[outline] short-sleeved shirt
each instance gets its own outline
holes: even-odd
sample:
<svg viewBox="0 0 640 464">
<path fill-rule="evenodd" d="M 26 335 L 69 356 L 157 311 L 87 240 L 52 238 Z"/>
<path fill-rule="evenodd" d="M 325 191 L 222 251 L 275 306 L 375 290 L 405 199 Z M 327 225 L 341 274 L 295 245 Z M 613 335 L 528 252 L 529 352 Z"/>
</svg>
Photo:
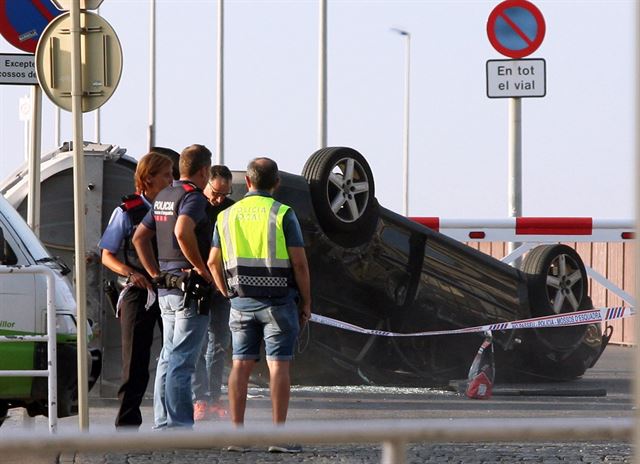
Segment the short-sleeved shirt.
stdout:
<svg viewBox="0 0 640 464">
<path fill-rule="evenodd" d="M 235 297 L 231 298 L 231 304 L 232 308 L 240 311 L 255 311 L 272 306 L 278 306 L 290 303 L 298 297 L 298 290 L 292 287 L 289 291 L 288 295 L 280 298 L 267 298 Z M 304 247 L 304 241 L 300 225 L 293 209 L 289 208 L 283 218 L 283 231 L 287 247 Z M 216 226 L 213 233 L 212 247 L 221 248 L 218 226 Z M 272 196 L 267 192 L 261 191 L 254 191 L 246 193 L 245 197 L 255 195 L 270 197 Z"/>
<path fill-rule="evenodd" d="M 203 194 L 187 194 L 182 200 L 178 206 L 177 216 L 185 215 L 192 219 L 196 225 L 203 221 L 209 221 L 206 212 L 207 201 Z M 178 275 L 183 271 L 180 270 L 191 268 L 192 264 L 185 259 L 184 261 L 173 261 L 159 260 L 158 264 L 160 271 L 167 272 Z M 146 227 L 152 230 L 156 231 L 156 224 L 152 208 L 143 219 L 142 223 Z M 183 293 L 178 289 L 170 289 L 158 288 L 158 296 L 175 295 L 180 295 Z M 174 181 L 173 186 L 181 185 L 182 181 Z M 205 262 L 207 257 L 204 256 Z"/>
<path fill-rule="evenodd" d="M 133 229 L 130 217 L 121 207 L 117 207 L 113 211 L 108 224 L 104 232 L 98 245 L 99 249 L 104 249 L 116 255 L 121 248 L 125 239 L 131 236 Z M 141 197 L 148 208 L 151 209 L 151 204 L 147 198 L 141 195 Z"/>
<path fill-rule="evenodd" d="M 206 210 L 208 203 L 205 196 L 192 194 L 186 195 L 180 203 L 177 212 L 178 216 L 185 215 L 192 219 L 196 225 L 203 221 L 208 221 Z M 168 271 L 193 267 L 188 261 L 167 261 L 159 260 L 159 267 L 161 271 Z M 156 224 L 152 208 L 143 219 L 142 223 L 146 227 L 152 230 L 156 231 Z M 179 181 L 174 181 L 174 186 L 179 185 Z M 206 256 L 203 258 L 206 260 Z"/>
</svg>

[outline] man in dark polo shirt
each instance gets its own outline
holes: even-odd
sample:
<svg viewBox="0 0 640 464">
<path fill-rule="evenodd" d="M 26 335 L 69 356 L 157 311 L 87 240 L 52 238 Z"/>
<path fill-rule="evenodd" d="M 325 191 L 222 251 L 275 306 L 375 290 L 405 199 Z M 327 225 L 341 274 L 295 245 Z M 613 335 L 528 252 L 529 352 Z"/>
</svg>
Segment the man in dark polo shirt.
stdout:
<svg viewBox="0 0 640 464">
<path fill-rule="evenodd" d="M 157 279 L 161 272 L 181 278 L 188 269 L 197 274 L 206 283 L 212 283 L 212 277 L 207 268 L 206 261 L 210 247 L 211 227 L 209 219 L 206 214 L 207 200 L 202 191 L 209 179 L 211 164 L 211 152 L 202 145 L 191 145 L 183 150 L 180 157 L 180 180 L 176 181 L 157 195 L 152 208 L 138 228 L 133 239 L 140 260 L 151 277 Z M 193 427 L 193 411 L 191 379 L 207 328 L 209 317 L 198 310 L 199 306 L 195 298 L 187 298 L 180 288 L 162 288 L 158 290 L 159 302 L 163 323 L 163 346 L 157 366 L 154 390 L 154 416 L 155 428 L 176 427 Z M 151 245 L 153 236 L 157 237 L 158 251 L 158 263 L 154 258 Z"/>
</svg>

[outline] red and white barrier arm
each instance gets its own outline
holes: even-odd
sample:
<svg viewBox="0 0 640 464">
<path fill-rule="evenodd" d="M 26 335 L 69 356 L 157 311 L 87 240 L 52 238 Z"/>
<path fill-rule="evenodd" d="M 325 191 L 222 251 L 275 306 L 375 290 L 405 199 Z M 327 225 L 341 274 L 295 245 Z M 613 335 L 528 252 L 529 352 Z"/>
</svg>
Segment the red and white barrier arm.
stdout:
<svg viewBox="0 0 640 464">
<path fill-rule="evenodd" d="M 494 241 L 517 242 L 622 242 L 631 240 L 635 238 L 635 224 L 633 220 L 603 219 L 597 219 L 586 217 L 527 217 L 496 219 L 445 219 L 437 217 L 409 217 L 414 221 L 459 241 L 470 241 L 489 242 Z"/>
</svg>

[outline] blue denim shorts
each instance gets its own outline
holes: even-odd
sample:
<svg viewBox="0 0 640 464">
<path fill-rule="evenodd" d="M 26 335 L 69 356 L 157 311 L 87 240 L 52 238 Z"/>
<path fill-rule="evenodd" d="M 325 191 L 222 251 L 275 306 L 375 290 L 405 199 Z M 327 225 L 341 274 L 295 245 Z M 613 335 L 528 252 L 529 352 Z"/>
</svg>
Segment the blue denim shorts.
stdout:
<svg viewBox="0 0 640 464">
<path fill-rule="evenodd" d="M 294 303 L 280 306 L 274 306 L 255 311 L 240 311 L 232 308 L 230 312 L 229 325 L 232 336 L 233 359 L 242 360 L 260 360 L 260 343 L 264 340 L 267 360 L 280 361 L 292 360 L 294 347 L 299 331 L 299 323 L 298 308 Z"/>
</svg>

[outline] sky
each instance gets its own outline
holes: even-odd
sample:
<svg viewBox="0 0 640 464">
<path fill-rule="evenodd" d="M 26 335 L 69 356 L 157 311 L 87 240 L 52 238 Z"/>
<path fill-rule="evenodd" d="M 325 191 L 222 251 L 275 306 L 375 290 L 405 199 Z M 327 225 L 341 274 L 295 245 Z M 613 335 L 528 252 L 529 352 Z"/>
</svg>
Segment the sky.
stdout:
<svg viewBox="0 0 640 464">
<path fill-rule="evenodd" d="M 405 38 L 391 31 L 393 27 L 411 32 L 409 215 L 448 218 L 508 218 L 508 99 L 489 99 L 486 94 L 486 60 L 507 59 L 490 45 L 485 24 L 497 0 L 328 0 L 328 146 L 351 146 L 363 154 L 372 168 L 378 202 L 391 210 L 402 212 L 402 172 Z M 546 35 L 539 49 L 527 58 L 543 58 L 546 62 L 547 96 L 522 99 L 523 216 L 588 216 L 596 218 L 632 219 L 634 214 L 634 165 L 635 5 L 633 0 L 534 0 L 546 20 Z M 225 164 L 242 171 L 251 158 L 267 155 L 277 161 L 281 170 L 297 174 L 318 146 L 318 0 L 225 0 Z M 216 0 L 157 0 L 157 144 L 179 150 L 195 142 L 216 148 Z M 124 58 L 123 75 L 114 96 L 101 108 L 101 142 L 126 147 L 128 155 L 138 158 L 146 152 L 149 96 L 149 0 L 104 0 L 99 13 L 113 26 L 121 41 Z M 28 87 L 2 85 L 0 89 L 0 180 L 11 174 L 24 160 L 24 123 L 19 120 L 19 100 L 29 92 Z M 44 97 L 42 146 L 44 154 L 55 149 L 54 105 Z M 93 112 L 84 116 L 84 140 L 95 140 Z M 71 114 L 63 112 L 62 140 L 72 139 Z M 0 37 L 0 53 L 21 53 Z"/>
</svg>

